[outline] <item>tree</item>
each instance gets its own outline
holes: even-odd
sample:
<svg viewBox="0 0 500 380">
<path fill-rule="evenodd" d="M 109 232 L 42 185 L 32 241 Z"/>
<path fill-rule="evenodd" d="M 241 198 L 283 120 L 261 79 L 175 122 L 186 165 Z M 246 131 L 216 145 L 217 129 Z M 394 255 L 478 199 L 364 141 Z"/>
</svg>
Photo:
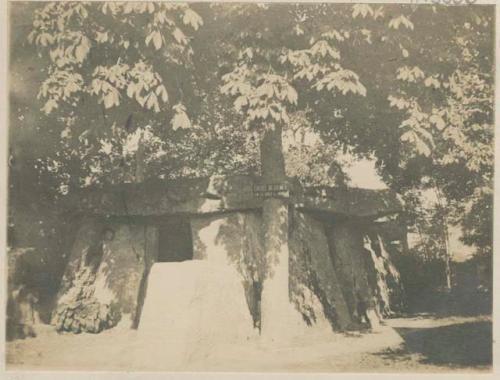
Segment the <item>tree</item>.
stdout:
<svg viewBox="0 0 500 380">
<path fill-rule="evenodd" d="M 79 179 L 88 185 L 107 177 L 99 176 L 102 172 L 116 174 L 108 177 L 116 181 L 124 180 L 116 177 L 124 174 L 124 167 L 130 166 L 130 156 L 136 151 L 127 151 L 127 143 L 134 145 L 130 140 L 133 133 L 141 127 L 135 139 L 142 137 L 147 164 L 155 156 L 161 156 L 166 146 L 162 131 L 169 120 L 172 131 L 187 134 L 192 125 L 185 109 L 197 101 L 192 94 L 194 88 L 189 70 L 192 65 L 192 50 L 189 44 L 190 33 L 195 32 L 203 23 L 199 15 L 185 4 L 150 3 L 108 3 L 92 4 L 80 3 L 49 3 L 40 5 L 34 14 L 33 29 L 28 38 L 49 60 L 46 77 L 39 89 L 38 97 L 43 103 L 42 110 L 64 126 L 61 136 L 65 157 L 59 160 L 67 164 L 72 158 L 84 163 L 87 175 Z M 76 186 L 83 185 L 77 181 Z"/>
<path fill-rule="evenodd" d="M 305 182 L 345 182 L 345 177 L 335 162 L 336 152 L 344 151 L 363 156 L 375 156 L 386 180 L 397 190 L 426 186 L 433 169 L 439 166 L 445 172 L 454 165 L 445 164 L 459 142 L 443 128 L 443 122 L 464 129 L 452 118 L 463 111 L 459 106 L 462 99 L 454 74 L 467 71 L 469 79 L 460 91 L 469 91 L 478 69 L 488 74 L 488 64 L 482 61 L 466 67 L 460 67 L 466 50 L 455 36 L 459 23 L 470 19 L 484 30 L 478 31 L 484 39 L 477 47 L 478 51 L 488 48 L 489 21 L 483 10 L 476 12 L 434 6 L 294 4 L 216 4 L 144 3 L 48 3 L 39 5 L 34 17 L 30 39 L 50 62 L 39 92 L 43 112 L 61 125 L 61 150 L 42 164 L 62 177 L 67 192 L 76 187 L 105 182 L 135 181 L 150 177 L 198 176 L 224 172 L 260 172 L 264 184 L 285 183 L 290 173 L 299 173 Z M 264 200 L 263 213 L 266 257 L 272 268 L 264 285 L 263 304 L 263 326 L 274 331 L 281 323 L 281 313 L 288 308 L 288 210 L 286 198 L 272 197 Z M 291 144 L 282 137 L 298 130 L 314 133 L 318 139 L 314 148 Z M 480 132 L 464 140 L 478 148 L 468 152 L 475 157 L 482 148 L 478 145 L 491 143 L 482 133 L 489 123 L 477 122 Z M 306 156 L 315 170 L 308 172 L 290 158 L 286 164 L 286 150 Z M 460 183 L 439 181 L 439 190 L 449 199 Z M 469 98 L 481 108 L 488 99 L 478 97 L 475 91 Z M 488 155 L 475 173 L 482 173 L 490 159 Z M 322 147 L 321 153 L 314 157 L 307 152 Z M 472 42 L 467 31 L 463 40 Z M 471 106 L 470 119 L 476 118 Z M 445 60 L 452 55 L 457 61 Z M 416 174 L 411 168 L 420 167 Z"/>
<path fill-rule="evenodd" d="M 453 9 L 449 18 L 441 21 L 447 25 L 444 31 L 454 35 L 440 34 L 433 45 L 417 46 L 420 54 L 431 57 L 412 68 L 405 66 L 398 73 L 398 77 L 403 83 L 395 95 L 391 95 L 389 99 L 392 107 L 398 110 L 402 116 L 401 127 L 413 126 L 411 130 L 405 131 L 400 138 L 405 143 L 411 143 L 403 156 L 401 168 L 393 182 L 398 184 L 400 191 L 430 188 L 434 190 L 437 202 L 432 217 L 441 221 L 445 255 L 447 287 L 451 287 L 450 253 L 448 224 L 461 225 L 465 233 L 465 242 L 472 242 L 469 231 L 477 229 L 484 232 L 475 243 L 479 250 L 491 249 L 492 204 L 493 170 L 493 51 L 491 31 L 492 15 L 485 8 L 477 8 L 465 13 L 459 9 Z M 483 216 L 481 223 L 477 218 L 475 227 L 471 225 L 470 213 L 472 208 L 477 211 L 479 206 Z M 405 184 L 404 176 L 412 181 Z"/>
</svg>

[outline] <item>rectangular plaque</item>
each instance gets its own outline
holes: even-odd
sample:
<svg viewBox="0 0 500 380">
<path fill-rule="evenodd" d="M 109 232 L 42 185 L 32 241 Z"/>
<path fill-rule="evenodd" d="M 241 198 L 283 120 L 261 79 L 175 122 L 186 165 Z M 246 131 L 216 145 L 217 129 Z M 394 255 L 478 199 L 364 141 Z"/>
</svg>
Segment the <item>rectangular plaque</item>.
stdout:
<svg viewBox="0 0 500 380">
<path fill-rule="evenodd" d="M 277 183 L 273 184 L 261 184 L 253 186 L 253 192 L 256 197 L 263 198 L 271 198 L 275 197 L 280 198 L 288 198 L 290 195 L 290 191 L 289 187 L 287 183 Z"/>
</svg>

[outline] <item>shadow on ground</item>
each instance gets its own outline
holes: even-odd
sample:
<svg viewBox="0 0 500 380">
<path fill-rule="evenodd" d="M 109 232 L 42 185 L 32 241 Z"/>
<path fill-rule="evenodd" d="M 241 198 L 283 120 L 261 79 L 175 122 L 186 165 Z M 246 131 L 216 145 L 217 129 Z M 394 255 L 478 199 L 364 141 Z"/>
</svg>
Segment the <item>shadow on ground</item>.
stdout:
<svg viewBox="0 0 500 380">
<path fill-rule="evenodd" d="M 420 362 L 424 364 L 429 364 L 454 367 L 467 367 L 492 366 L 492 325 L 491 321 L 479 321 L 428 328 L 409 328 L 395 327 L 395 329 L 401 336 L 404 340 L 404 349 L 395 351 L 391 350 L 378 353 L 388 359 L 397 359 L 406 354 L 417 354 L 420 358 Z"/>
</svg>

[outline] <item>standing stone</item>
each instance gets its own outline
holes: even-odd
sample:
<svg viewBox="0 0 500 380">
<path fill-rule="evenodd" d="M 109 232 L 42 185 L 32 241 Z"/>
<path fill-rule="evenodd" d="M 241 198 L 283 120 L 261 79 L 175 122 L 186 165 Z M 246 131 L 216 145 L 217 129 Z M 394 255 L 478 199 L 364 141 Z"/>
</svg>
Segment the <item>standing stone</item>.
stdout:
<svg viewBox="0 0 500 380">
<path fill-rule="evenodd" d="M 379 234 L 376 230 L 367 232 L 364 237 L 364 244 L 366 249 L 369 253 L 368 258 L 368 267 L 372 269 L 374 279 L 372 281 L 376 290 L 378 301 L 378 307 L 382 316 L 386 317 L 390 316 L 397 312 L 404 310 L 404 290 L 401 283 L 399 272 L 393 262 L 388 246 L 384 240 L 384 234 Z M 398 255 L 393 248 L 392 253 Z"/>
<path fill-rule="evenodd" d="M 263 262 L 261 221 L 259 215 L 253 212 L 234 213 L 195 217 L 191 221 L 191 225 L 193 245 L 193 259 L 198 260 L 204 260 L 217 265 L 224 271 L 231 272 L 240 279 L 243 294 L 247 301 L 247 307 L 242 312 L 242 323 L 251 326 L 258 326 L 260 319 L 259 304 L 260 294 L 257 284 L 262 281 L 264 260 Z"/>
<path fill-rule="evenodd" d="M 113 222 L 105 223 L 86 218 L 81 226 L 77 234 L 59 295 L 56 309 L 51 322 L 60 330 L 76 332 L 84 331 L 95 332 L 115 326 L 119 321 L 132 326 L 140 309 L 141 287 L 147 274 L 148 265 L 151 261 L 150 257 L 157 249 L 155 242 L 157 235 L 156 228 L 138 224 L 129 224 Z"/>
<path fill-rule="evenodd" d="M 327 320 L 334 330 L 346 330 L 352 323 L 351 316 L 343 294 L 341 286 L 331 260 L 324 224 L 306 213 L 295 211 L 293 217 L 293 223 L 290 244 L 291 293 L 296 306 L 311 325 L 320 325 L 322 320 Z"/>
<path fill-rule="evenodd" d="M 272 340 L 277 339 L 285 339 L 298 333 L 305 325 L 303 319 L 291 303 L 289 293 L 289 255 L 288 232 L 288 205 L 279 199 L 267 199 L 265 205 L 269 209 L 263 213 L 264 242 L 267 264 L 267 272 L 263 285 L 261 307 L 262 334 Z"/>
<path fill-rule="evenodd" d="M 342 222 L 334 223 L 329 230 L 329 237 L 332 256 L 335 269 L 342 286 L 344 297 L 354 321 L 361 321 L 365 312 L 370 314 L 375 318 L 375 314 L 371 312 L 374 307 L 373 302 L 374 292 L 370 284 L 369 277 L 366 268 L 366 261 L 364 255 L 368 254 L 364 248 L 363 235 L 363 226 L 352 221 Z"/>
</svg>

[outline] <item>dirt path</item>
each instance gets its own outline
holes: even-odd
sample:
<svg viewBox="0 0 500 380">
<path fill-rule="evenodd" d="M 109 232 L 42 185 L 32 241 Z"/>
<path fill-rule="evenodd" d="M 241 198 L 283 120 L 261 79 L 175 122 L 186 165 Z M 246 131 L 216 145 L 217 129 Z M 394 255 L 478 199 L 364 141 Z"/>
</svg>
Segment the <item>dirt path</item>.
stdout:
<svg viewBox="0 0 500 380">
<path fill-rule="evenodd" d="M 15 341 L 7 343 L 7 368 L 25 370 L 60 369 L 168 371 L 213 371 L 348 372 L 466 372 L 489 371 L 491 359 L 491 317 L 463 318 L 435 318 L 427 316 L 388 320 L 386 326 L 376 333 L 301 337 L 280 345 L 253 339 L 238 345 L 225 345 L 220 342 L 201 340 L 188 342 L 166 341 L 158 336 L 138 335 L 136 331 L 115 329 L 97 335 L 87 334 L 76 335 L 54 333 L 50 327 L 45 326 L 36 338 Z"/>
<path fill-rule="evenodd" d="M 381 354 L 395 361 L 411 357 L 415 358 L 422 365 L 459 370 L 472 369 L 487 370 L 491 367 L 492 359 L 492 321 L 490 316 L 464 317 L 451 317 L 441 318 L 429 316 L 418 316 L 420 317 L 394 319 L 387 322 L 404 340 L 404 345 L 400 348 L 400 352 L 388 350 Z"/>
</svg>

